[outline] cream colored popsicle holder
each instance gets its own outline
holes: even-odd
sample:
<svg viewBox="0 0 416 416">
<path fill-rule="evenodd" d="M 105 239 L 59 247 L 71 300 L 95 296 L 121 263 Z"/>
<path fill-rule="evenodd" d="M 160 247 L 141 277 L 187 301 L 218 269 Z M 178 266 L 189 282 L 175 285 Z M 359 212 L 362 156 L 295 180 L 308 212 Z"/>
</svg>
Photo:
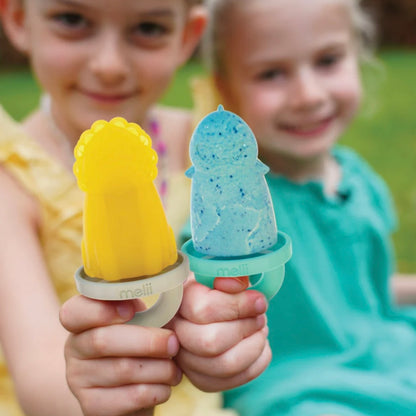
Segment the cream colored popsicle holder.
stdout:
<svg viewBox="0 0 416 416">
<path fill-rule="evenodd" d="M 189 262 L 187 257 L 178 250 L 178 258 L 176 263 L 166 268 L 156 275 L 143 278 L 129 279 L 117 281 L 107 281 L 102 279 L 92 278 L 85 274 L 84 267 L 80 267 L 75 274 L 76 285 L 79 292 L 83 295 L 90 298 L 102 300 L 122 300 L 143 298 L 154 295 L 159 295 L 158 299 L 149 309 L 140 312 L 136 312 L 135 316 L 128 323 L 142 326 L 153 327 L 162 327 L 173 318 L 180 306 L 183 294 L 183 284 L 189 274 Z"/>
</svg>

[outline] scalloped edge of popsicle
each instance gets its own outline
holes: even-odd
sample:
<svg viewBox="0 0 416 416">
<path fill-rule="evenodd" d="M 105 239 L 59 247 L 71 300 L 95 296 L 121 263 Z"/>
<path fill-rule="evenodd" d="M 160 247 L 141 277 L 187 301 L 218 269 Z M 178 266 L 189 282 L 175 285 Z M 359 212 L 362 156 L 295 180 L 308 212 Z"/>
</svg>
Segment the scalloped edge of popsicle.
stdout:
<svg viewBox="0 0 416 416">
<path fill-rule="evenodd" d="M 74 149 L 74 153 L 75 161 L 73 167 L 73 172 L 78 180 L 78 185 L 82 190 L 87 191 L 86 187 L 84 185 L 84 180 L 81 173 L 81 168 L 89 143 L 97 138 L 97 134 L 103 129 L 109 126 L 114 126 L 123 129 L 132 135 L 130 136 L 138 139 L 139 144 L 149 149 L 154 167 L 150 172 L 150 179 L 153 180 L 157 177 L 158 172 L 157 168 L 158 156 L 156 151 L 152 147 L 152 140 L 148 133 L 139 125 L 133 122 L 129 122 L 122 117 L 118 116 L 113 118 L 109 121 L 103 120 L 98 120 L 93 123 L 90 128 L 84 131 L 81 135 Z"/>
</svg>

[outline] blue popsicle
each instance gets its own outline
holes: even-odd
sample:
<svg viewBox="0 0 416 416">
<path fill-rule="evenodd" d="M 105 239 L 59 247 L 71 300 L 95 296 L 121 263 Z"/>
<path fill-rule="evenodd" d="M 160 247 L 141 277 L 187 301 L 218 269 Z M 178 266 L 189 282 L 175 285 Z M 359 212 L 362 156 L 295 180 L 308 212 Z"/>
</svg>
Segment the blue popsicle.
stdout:
<svg viewBox="0 0 416 416">
<path fill-rule="evenodd" d="M 268 187 L 264 176 L 270 169 L 258 159 L 258 150 L 255 136 L 247 124 L 237 115 L 218 106 L 218 110 L 207 115 L 198 125 L 193 133 L 190 145 L 190 156 L 193 165 L 185 174 L 192 179 L 191 204 L 191 227 L 194 247 L 196 251 L 210 256 L 229 257 L 244 256 L 263 251 L 277 243 L 277 229 L 273 207 Z"/>
</svg>

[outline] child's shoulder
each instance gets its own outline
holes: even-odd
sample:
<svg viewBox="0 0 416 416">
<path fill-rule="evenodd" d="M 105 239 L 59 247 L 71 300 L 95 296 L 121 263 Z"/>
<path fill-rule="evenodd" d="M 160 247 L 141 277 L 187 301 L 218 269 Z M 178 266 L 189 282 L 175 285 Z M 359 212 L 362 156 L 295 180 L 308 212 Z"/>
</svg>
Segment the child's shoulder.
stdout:
<svg viewBox="0 0 416 416">
<path fill-rule="evenodd" d="M 27 140 L 22 123 L 15 120 L 0 105 L 0 186 L 2 198 L 2 204 L 0 204 L 0 223 L 11 222 L 15 219 L 23 222 L 27 219 L 32 224 L 38 223 L 40 216 L 39 206 L 36 199 L 23 184 L 24 173 L 21 173 L 29 163 L 29 159 L 30 149 L 27 147 L 31 142 Z"/>
<path fill-rule="evenodd" d="M 361 180 L 365 182 L 373 183 L 375 182 L 379 183 L 383 181 L 378 173 L 374 169 L 367 160 L 354 150 L 348 147 L 339 145 L 334 148 L 333 152 L 334 156 L 340 164 L 344 174 L 352 177 L 356 177 Z"/>
<path fill-rule="evenodd" d="M 386 219 L 391 230 L 396 227 L 396 217 L 393 199 L 390 190 L 382 176 L 374 170 L 372 166 L 360 155 L 355 151 L 347 147 L 341 146 L 337 146 L 333 152 L 335 157 L 341 165 L 343 180 L 341 186 L 348 188 L 358 188 L 368 196 L 373 204 Z"/>
<path fill-rule="evenodd" d="M 12 118 L 12 117 L 0 104 L 0 142 L 4 142 L 10 139 L 10 137 L 14 135 L 16 130 L 21 128 L 21 124 Z"/>
<path fill-rule="evenodd" d="M 371 168 L 367 161 L 356 151 L 346 146 L 342 145 L 338 145 L 333 149 L 333 153 L 336 159 L 340 161 L 341 165 L 345 168 L 357 170 L 366 170 Z"/>
<path fill-rule="evenodd" d="M 0 165 L 0 186 L 2 197 L 2 204 L 0 204 L 0 228 L 5 224 L 16 223 L 16 221 L 21 224 L 30 224 L 36 229 L 38 225 L 41 217 L 39 205 L 33 196 L 29 194 L 7 170 Z"/>
</svg>

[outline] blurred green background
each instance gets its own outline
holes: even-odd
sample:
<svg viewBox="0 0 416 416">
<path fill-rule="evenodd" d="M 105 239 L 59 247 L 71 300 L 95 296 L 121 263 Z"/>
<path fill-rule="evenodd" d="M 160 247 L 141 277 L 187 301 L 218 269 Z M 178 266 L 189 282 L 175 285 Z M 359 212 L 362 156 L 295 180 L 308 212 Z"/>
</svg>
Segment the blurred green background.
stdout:
<svg viewBox="0 0 416 416">
<path fill-rule="evenodd" d="M 366 87 L 366 96 L 361 113 L 342 139 L 342 143 L 356 149 L 374 168 L 385 180 L 391 188 L 396 204 L 400 223 L 398 232 L 394 235 L 398 261 L 398 271 L 405 273 L 416 273 L 416 50 L 391 49 L 382 51 L 378 57 L 380 62 L 376 68 L 370 67 L 364 69 L 364 80 Z M 0 102 L 11 115 L 20 121 L 38 102 L 40 90 L 26 68 L 19 67 L 19 69 L 3 69 L 0 73 Z M 191 61 L 178 72 L 174 83 L 161 102 L 170 105 L 191 108 L 192 102 L 188 80 L 197 75 L 203 74 L 203 69 L 197 61 Z"/>
</svg>

